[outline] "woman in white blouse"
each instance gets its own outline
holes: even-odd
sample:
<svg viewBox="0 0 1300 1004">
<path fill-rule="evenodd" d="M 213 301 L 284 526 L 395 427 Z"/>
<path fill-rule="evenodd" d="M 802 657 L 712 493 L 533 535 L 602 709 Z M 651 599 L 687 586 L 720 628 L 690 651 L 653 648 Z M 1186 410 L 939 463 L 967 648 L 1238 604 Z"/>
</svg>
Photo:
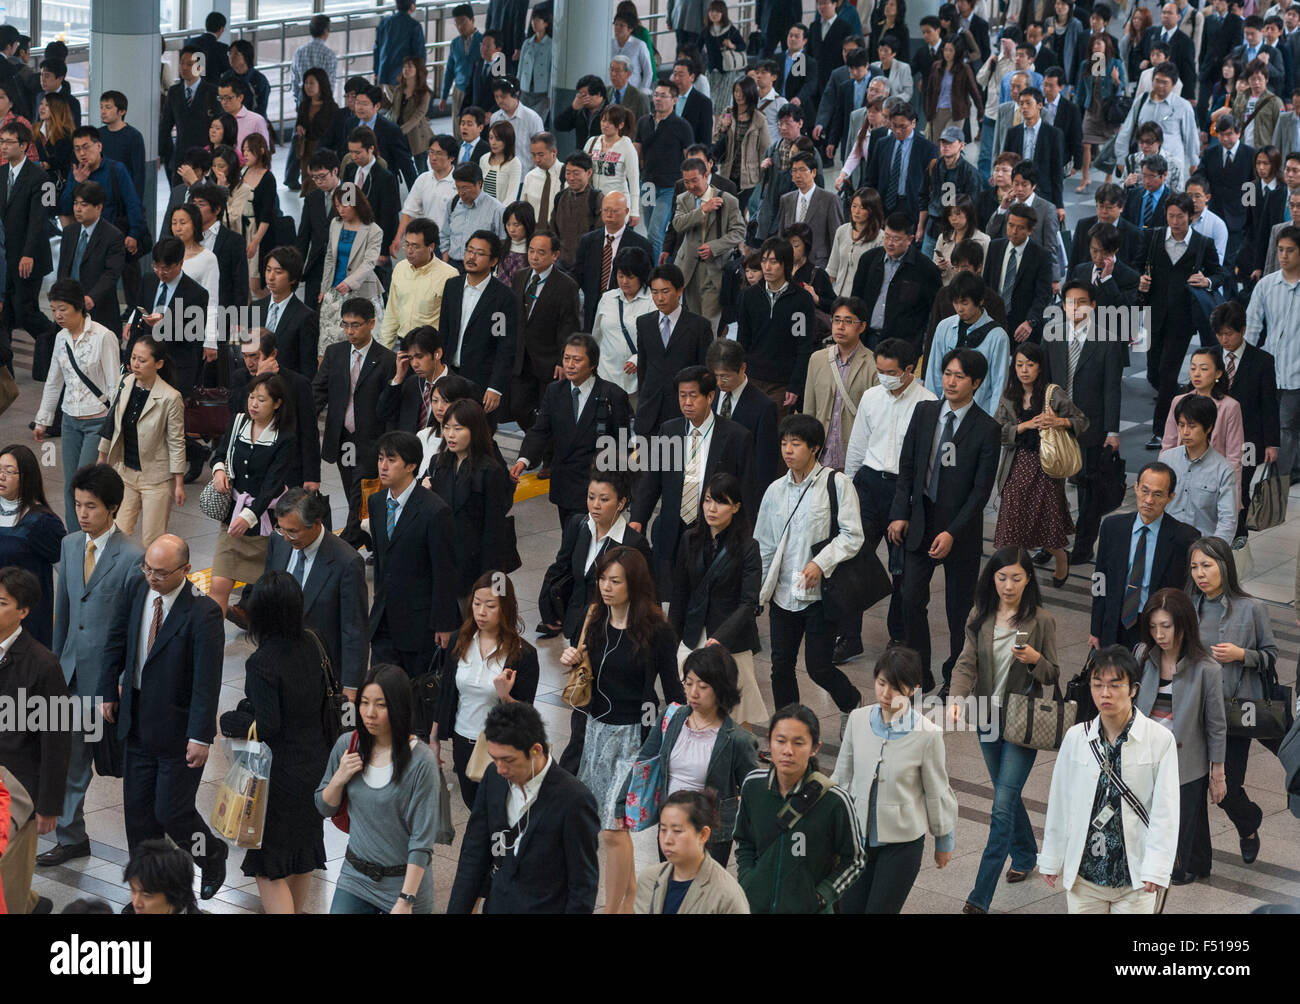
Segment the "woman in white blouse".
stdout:
<svg viewBox="0 0 1300 1004">
<path fill-rule="evenodd" d="M 203 232 L 201 215 L 193 203 L 185 203 L 172 211 L 169 223 L 171 234 L 179 239 L 185 244 L 185 255 L 182 267 L 183 272 L 201 286 L 207 294 L 209 307 L 206 313 L 205 343 L 216 345 L 218 328 L 220 278 L 218 261 L 214 253 L 203 246 L 199 241 Z"/>
<path fill-rule="evenodd" d="M 649 291 L 648 283 L 651 267 L 650 259 L 641 248 L 625 247 L 618 252 L 612 264 L 617 286 L 603 293 L 598 303 L 592 334 L 600 348 L 599 376 L 627 391 L 631 405 L 635 410 L 637 395 L 636 325 L 638 317 L 656 310 Z"/>
<path fill-rule="evenodd" d="M 479 164 L 483 174 L 483 191 L 506 206 L 518 198 L 522 178 L 522 166 L 515 152 L 516 137 L 513 126 L 507 120 L 491 124 L 487 137 L 489 152 L 480 157 Z"/>
<path fill-rule="evenodd" d="M 947 285 L 955 274 L 955 269 L 951 261 L 952 250 L 962 241 L 973 240 L 987 253 L 990 242 L 990 237 L 978 228 L 976 207 L 968 194 L 959 194 L 951 204 L 944 206 L 942 217 L 942 230 L 936 241 L 932 259 L 940 270 L 943 284 Z"/>
<path fill-rule="evenodd" d="M 592 158 L 594 165 L 593 185 L 600 193 L 623 192 L 632 211 L 628 223 L 635 228 L 640 222 L 640 185 L 639 162 L 635 146 L 629 137 L 635 126 L 630 112 L 621 105 L 609 105 L 604 109 L 600 120 L 601 134 L 590 139 L 583 149 Z"/>
<path fill-rule="evenodd" d="M 881 197 L 874 189 L 864 187 L 855 192 L 850 203 L 850 219 L 836 230 L 826 269 L 837 297 L 851 296 L 859 258 L 866 252 L 882 244 L 884 212 Z"/>
<path fill-rule="evenodd" d="M 44 386 L 33 429 L 36 442 L 43 442 L 47 427 L 55 423 L 62 393 L 62 452 L 65 484 L 65 518 L 70 524 L 75 518 L 74 497 L 70 486 L 77 469 L 96 462 L 101 428 L 119 383 L 120 353 L 117 335 L 87 316 L 84 290 L 76 280 L 69 278 L 55 281 L 48 292 L 53 319 L 60 327 L 55 339 L 51 367 Z"/>
</svg>

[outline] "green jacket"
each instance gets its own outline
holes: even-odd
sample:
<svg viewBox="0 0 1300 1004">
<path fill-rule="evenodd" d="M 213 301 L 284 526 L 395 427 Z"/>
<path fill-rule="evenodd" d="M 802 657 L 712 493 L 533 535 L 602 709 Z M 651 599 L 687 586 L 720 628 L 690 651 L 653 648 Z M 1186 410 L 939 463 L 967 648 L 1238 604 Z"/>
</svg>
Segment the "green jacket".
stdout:
<svg viewBox="0 0 1300 1004">
<path fill-rule="evenodd" d="M 754 914 L 779 913 L 807 914 L 828 912 L 858 878 L 865 864 L 863 837 L 850 795 L 840 787 L 830 786 L 822 797 L 787 830 L 779 823 L 776 815 L 788 798 L 780 794 L 774 769 L 762 769 L 752 772 L 742 785 L 740 810 L 735 831 L 738 878 Z M 800 792 L 813 773 L 810 769 L 791 795 Z"/>
</svg>

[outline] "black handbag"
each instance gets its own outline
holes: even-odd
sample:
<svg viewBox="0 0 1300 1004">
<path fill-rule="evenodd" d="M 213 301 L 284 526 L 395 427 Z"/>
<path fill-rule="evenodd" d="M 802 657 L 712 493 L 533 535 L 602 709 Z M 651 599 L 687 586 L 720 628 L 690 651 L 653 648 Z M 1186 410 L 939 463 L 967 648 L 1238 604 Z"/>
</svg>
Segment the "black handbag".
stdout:
<svg viewBox="0 0 1300 1004">
<path fill-rule="evenodd" d="M 1127 490 L 1125 462 L 1118 452 L 1109 447 L 1103 447 L 1098 470 L 1092 475 L 1095 480 L 1095 489 L 1099 499 L 1099 507 L 1101 515 L 1105 515 L 1118 509 L 1124 500 Z"/>
<path fill-rule="evenodd" d="M 855 555 L 837 565 L 833 573 L 823 576 L 821 583 L 822 602 L 827 617 L 838 624 L 867 610 L 884 597 L 892 594 L 892 581 L 876 554 L 864 544 Z M 834 486 L 835 472 L 830 469 L 827 484 L 828 499 L 830 508 L 830 531 L 828 537 L 811 548 L 813 558 L 837 536 L 840 528 L 838 518 L 838 494 Z"/>
<path fill-rule="evenodd" d="M 106 723 L 99 740 L 94 743 L 92 754 L 94 769 L 99 776 L 119 778 L 123 777 L 124 752 L 124 743 L 119 737 L 116 723 Z"/>
<path fill-rule="evenodd" d="M 1070 680 L 1065 689 L 1065 700 L 1075 702 L 1077 706 L 1076 723 L 1090 721 L 1099 714 L 1091 695 L 1090 686 L 1090 673 L 1095 654 L 1095 650 L 1090 649 L 1084 665 L 1080 672 Z"/>
<path fill-rule="evenodd" d="M 1294 717 L 1291 688 L 1280 684 L 1276 669 L 1261 673 L 1265 695 L 1263 699 L 1232 697 L 1225 697 L 1225 711 L 1228 735 L 1263 740 L 1280 740 L 1289 732 L 1294 722 Z"/>
<path fill-rule="evenodd" d="M 332 747 L 345 728 L 346 708 L 348 702 L 344 696 L 342 688 L 335 674 L 326 648 L 316 633 L 308 629 L 306 632 L 316 647 L 319 658 L 323 681 L 322 716 L 322 730 L 328 746 Z"/>
<path fill-rule="evenodd" d="M 1107 125 L 1116 126 L 1122 125 L 1131 110 L 1133 103 L 1133 98 L 1121 92 L 1109 98 L 1104 100 L 1102 110 L 1104 120 Z"/>
<path fill-rule="evenodd" d="M 437 646 L 428 668 L 426 672 L 414 678 L 411 683 L 413 700 L 412 717 L 412 731 L 423 740 L 427 740 L 436 721 L 437 707 L 437 698 L 442 672 L 447 663 L 449 650 L 452 644 L 450 639 L 447 648 Z M 455 672 L 454 665 L 451 672 Z"/>
</svg>

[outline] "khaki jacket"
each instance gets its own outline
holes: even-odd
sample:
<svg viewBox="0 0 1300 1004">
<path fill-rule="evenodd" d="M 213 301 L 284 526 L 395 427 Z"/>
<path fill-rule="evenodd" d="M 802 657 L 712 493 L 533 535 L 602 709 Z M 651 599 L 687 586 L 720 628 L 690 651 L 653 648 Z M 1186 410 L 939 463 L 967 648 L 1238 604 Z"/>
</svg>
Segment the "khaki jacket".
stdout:
<svg viewBox="0 0 1300 1004">
<path fill-rule="evenodd" d="M 679 239 L 675 263 L 682 271 L 685 280 L 688 285 L 697 268 L 711 271 L 718 278 L 719 286 L 723 265 L 731 251 L 738 247 L 745 236 L 745 224 L 736 196 L 717 190 L 710 186 L 704 198 L 721 197 L 723 204 L 719 210 L 707 214 L 696 207 L 695 198 L 689 191 L 684 191 L 677 197 L 672 225 Z M 708 243 L 712 258 L 701 262 L 698 251 L 699 246 Z"/>
<path fill-rule="evenodd" d="M 1271 144 L 1274 130 L 1279 117 L 1283 110 L 1282 99 L 1267 90 L 1257 103 L 1254 119 L 1254 145 L 1256 149 Z M 1248 94 L 1240 94 L 1234 98 L 1232 105 L 1232 113 L 1244 132 L 1247 120 Z"/>
<path fill-rule="evenodd" d="M 184 408 L 180 392 L 158 377 L 136 422 L 137 439 L 142 481 L 147 484 L 165 482 L 173 475 L 186 473 L 187 467 L 184 430 Z M 127 375 L 122 383 L 112 417 L 112 439 L 100 437 L 98 451 L 106 455 L 108 464 L 116 468 L 125 468 L 125 437 L 123 431 L 123 420 L 135 382 L 135 375 Z"/>
<path fill-rule="evenodd" d="M 678 910 L 678 914 L 750 914 L 750 909 L 747 899 L 739 883 L 719 864 L 706 853 L 703 865 L 690 886 Z M 661 914 L 672 873 L 673 865 L 667 862 L 648 872 L 643 872 L 638 880 L 634 908 L 634 914 Z"/>
<path fill-rule="evenodd" d="M 736 157 L 740 157 L 739 189 L 743 191 L 754 188 L 759 184 L 762 172 L 760 165 L 771 142 L 766 117 L 762 114 L 754 114 L 747 127 L 734 120 L 725 134 L 720 131 L 721 116 L 715 119 L 714 136 L 715 144 L 725 137 L 725 155 L 718 158 L 717 171 L 722 177 L 731 178 Z"/>
<path fill-rule="evenodd" d="M 838 347 L 833 344 L 815 350 L 809 360 L 808 371 L 804 392 L 804 412 L 817 418 L 829 434 L 837 386 L 834 358 L 838 355 Z M 844 381 L 847 395 L 841 397 L 841 441 L 846 451 L 862 395 L 878 382 L 873 352 L 864 345 L 860 345 L 849 366 L 847 377 Z"/>
</svg>

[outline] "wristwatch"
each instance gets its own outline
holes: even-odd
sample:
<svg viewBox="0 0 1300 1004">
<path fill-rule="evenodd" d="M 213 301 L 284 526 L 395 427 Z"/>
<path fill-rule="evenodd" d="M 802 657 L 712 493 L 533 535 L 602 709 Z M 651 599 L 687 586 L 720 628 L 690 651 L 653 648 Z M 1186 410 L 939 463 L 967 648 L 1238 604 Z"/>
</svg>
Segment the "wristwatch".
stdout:
<svg viewBox="0 0 1300 1004">
<path fill-rule="evenodd" d="M 401 892 L 398 898 L 413 907 L 416 901 L 416 896 L 412 894 Z"/>
</svg>

